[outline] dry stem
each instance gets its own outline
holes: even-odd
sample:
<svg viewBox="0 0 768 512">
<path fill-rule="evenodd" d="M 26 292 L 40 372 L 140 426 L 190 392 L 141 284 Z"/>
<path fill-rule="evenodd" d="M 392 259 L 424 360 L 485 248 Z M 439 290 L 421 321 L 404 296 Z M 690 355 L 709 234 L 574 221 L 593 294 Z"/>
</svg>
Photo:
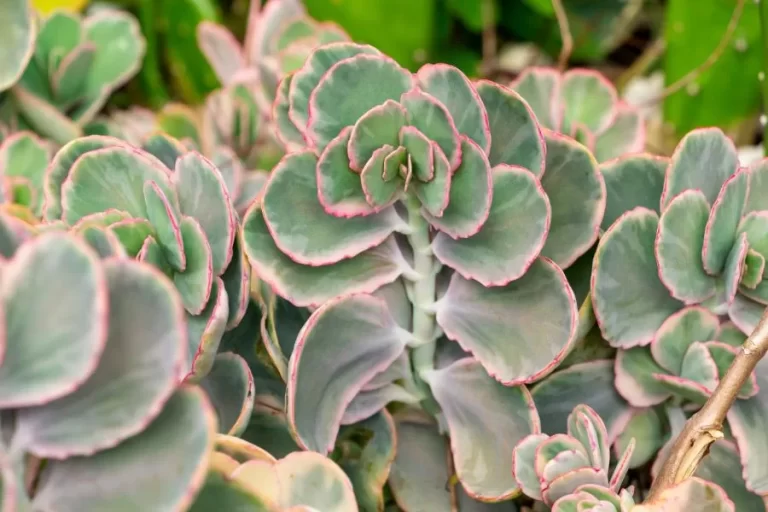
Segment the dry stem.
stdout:
<svg viewBox="0 0 768 512">
<path fill-rule="evenodd" d="M 561 0 L 552 0 L 552 4 L 556 15 L 562 41 L 562 47 L 558 61 L 558 67 L 561 72 L 566 70 L 568 59 L 569 59 L 573 49 L 573 38 L 570 31 L 568 19 L 564 8 L 562 4 Z"/>
<path fill-rule="evenodd" d="M 712 395 L 700 410 L 689 419 L 671 449 L 657 477 L 653 483 L 645 503 L 650 504 L 665 490 L 692 476 L 701 460 L 707 454 L 710 444 L 723 437 L 722 427 L 727 413 L 740 390 L 768 349 L 768 310 L 766 310 L 755 329 L 742 346 L 738 354 Z"/>
</svg>

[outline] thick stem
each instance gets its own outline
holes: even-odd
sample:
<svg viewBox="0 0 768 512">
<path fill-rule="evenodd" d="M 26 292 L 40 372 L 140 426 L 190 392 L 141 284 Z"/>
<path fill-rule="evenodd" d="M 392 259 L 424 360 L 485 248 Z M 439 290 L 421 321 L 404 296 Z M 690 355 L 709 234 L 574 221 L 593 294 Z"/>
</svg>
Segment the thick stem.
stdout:
<svg viewBox="0 0 768 512">
<path fill-rule="evenodd" d="M 763 65 L 758 77 L 761 88 L 763 103 L 763 113 L 760 118 L 760 121 L 763 132 L 763 146 L 764 154 L 768 157 L 768 116 L 768 87 L 768 81 L 765 76 L 768 72 L 768 0 L 761 0 L 757 3 L 760 14 L 763 60 Z"/>
<path fill-rule="evenodd" d="M 726 415 L 736 398 L 740 390 L 768 349 L 768 310 L 766 310 L 757 326 L 742 346 L 730 367 L 711 396 L 700 410 L 688 420 L 673 446 L 650 490 L 646 503 L 651 503 L 665 490 L 692 476 L 702 458 L 707 454 L 710 444 L 723 437 L 722 428 Z"/>
<path fill-rule="evenodd" d="M 412 195 L 408 196 L 407 203 L 410 231 L 409 239 L 414 255 L 414 268 L 416 275 L 412 281 L 413 319 L 413 333 L 416 345 L 412 352 L 414 370 L 418 378 L 422 380 L 423 375 L 434 368 L 434 359 L 436 342 L 435 337 L 435 316 L 432 308 L 435 301 L 436 273 L 429 232 L 429 225 L 420 212 L 421 205 L 419 199 Z"/>
</svg>

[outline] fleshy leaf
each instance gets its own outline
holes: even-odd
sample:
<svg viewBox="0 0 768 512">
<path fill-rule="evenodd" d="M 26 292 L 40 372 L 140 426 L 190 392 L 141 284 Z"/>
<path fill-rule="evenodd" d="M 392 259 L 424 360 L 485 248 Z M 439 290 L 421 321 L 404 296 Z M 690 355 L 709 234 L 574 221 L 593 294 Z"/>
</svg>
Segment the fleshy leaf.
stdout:
<svg viewBox="0 0 768 512">
<path fill-rule="evenodd" d="M 211 162 L 194 152 L 190 152 L 179 159 L 176 164 L 174 179 L 178 193 L 180 209 L 183 214 L 193 217 L 200 225 L 211 248 L 213 271 L 216 275 L 221 275 L 231 260 L 236 228 L 235 216 L 226 186 L 221 175 Z"/>
<path fill-rule="evenodd" d="M 134 258 L 140 251 L 143 246 L 145 241 L 149 236 L 155 234 L 152 225 L 146 219 L 125 219 L 112 224 L 108 228 L 120 242 L 129 257 Z"/>
<path fill-rule="evenodd" d="M 560 74 L 555 68 L 533 67 L 528 67 L 519 75 L 511 85 L 526 101 L 532 109 L 542 126 L 552 130 L 558 130 L 560 123 L 561 111 L 559 103 L 560 99 Z"/>
<path fill-rule="evenodd" d="M 399 100 L 400 96 L 412 88 L 412 75 L 393 60 L 382 55 L 369 55 L 361 54 L 338 62 L 332 66 L 320 80 L 309 98 L 307 134 L 316 147 L 320 151 L 347 126 L 353 125 L 370 109 L 389 100 Z"/>
<path fill-rule="evenodd" d="M 236 235 L 232 261 L 226 271 L 221 277 L 228 297 L 228 316 L 226 329 L 230 330 L 238 325 L 244 316 L 247 308 L 250 296 L 251 276 L 251 266 L 245 253 L 242 235 L 242 231 L 238 230 Z"/>
<path fill-rule="evenodd" d="M 574 261 L 591 247 L 597 239 L 606 203 L 606 188 L 595 159 L 583 146 L 564 136 L 548 131 L 546 135 L 546 171 L 541 180 L 541 184 L 549 199 L 551 207 L 551 220 L 546 242 L 541 254 L 551 259 L 564 269 L 570 266 Z"/>
<path fill-rule="evenodd" d="M 371 292 L 383 285 L 391 282 L 398 278 L 408 266 L 394 239 L 390 238 L 383 243 L 356 256 L 331 265 L 317 267 L 298 264 L 280 251 L 275 244 L 268 230 L 259 203 L 254 203 L 245 216 L 243 223 L 244 244 L 246 253 L 255 270 L 256 275 L 268 283 L 280 294 L 298 306 L 317 306 L 330 299 L 347 293 Z"/>
<path fill-rule="evenodd" d="M 735 298 L 738 291 L 739 285 L 743 278 L 746 268 L 746 260 L 749 249 L 746 235 L 742 233 L 733 245 L 725 263 L 725 267 L 723 271 L 725 298 L 726 304 L 731 304 Z"/>
<path fill-rule="evenodd" d="M 744 263 L 746 264 L 742 275 L 740 284 L 750 289 L 755 289 L 762 280 L 765 274 L 766 262 L 764 256 L 750 248 L 747 252 Z"/>
<path fill-rule="evenodd" d="M 185 271 L 174 274 L 173 278 L 175 286 L 179 292 L 185 307 L 192 314 L 198 314 L 203 311 L 210 296 L 213 279 L 212 256 L 211 249 L 201 226 L 195 219 L 186 216 L 181 218 L 180 229 L 185 251 L 186 263 Z"/>
<path fill-rule="evenodd" d="M 33 9 L 29 2 L 13 0 L 5 3 L 0 10 L 0 29 L 4 35 L 4 42 L 0 51 L 0 60 L 4 63 L 0 79 L 0 91 L 7 89 L 19 79 L 33 54 L 36 31 L 36 26 Z"/>
<path fill-rule="evenodd" d="M 566 72 L 563 76 L 560 90 L 563 113 L 561 132 L 570 133 L 572 125 L 577 122 L 583 125 L 591 132 L 600 132 L 609 126 L 616 116 L 616 105 L 618 101 L 615 88 L 598 72 L 585 69 L 576 69 Z"/>
<path fill-rule="evenodd" d="M 600 168 L 605 182 L 607 197 L 605 212 L 602 222 L 602 229 L 606 230 L 624 213 L 636 207 L 640 206 L 659 213 L 659 201 L 663 188 L 665 171 L 669 162 L 668 158 L 647 154 L 641 155 L 628 155 L 601 164 Z"/>
<path fill-rule="evenodd" d="M 173 170 L 177 161 L 183 154 L 187 153 L 187 149 L 179 141 L 164 133 L 154 133 L 142 142 L 141 148 L 145 151 L 151 154 L 160 160 L 169 170 Z"/>
<path fill-rule="evenodd" d="M 352 217 L 374 213 L 375 209 L 367 202 L 361 179 L 361 175 L 350 168 L 347 150 L 352 130 L 352 126 L 342 129 L 339 135 L 330 142 L 320 156 L 317 165 L 317 176 L 318 198 L 324 210 L 328 214 L 339 217 Z"/>
<path fill-rule="evenodd" d="M 451 510 L 451 494 L 446 484 L 450 478 L 448 464 L 448 446 L 447 439 L 439 434 L 437 426 L 425 418 L 418 417 L 410 418 L 404 414 L 395 417 L 397 429 L 397 443 L 396 454 L 389 477 L 389 484 L 396 502 L 402 509 L 409 510 L 427 509 L 432 510 Z"/>
<path fill-rule="evenodd" d="M 404 331 L 399 327 L 389 313 L 384 301 L 368 295 L 355 295 L 328 302 L 312 314 L 300 333 L 289 363 L 290 380 L 288 384 L 287 401 L 288 416 L 298 440 L 305 448 L 326 453 L 332 449 L 344 411 L 354 397 L 372 376 L 382 371 L 399 357 L 405 346 Z"/>
<path fill-rule="evenodd" d="M 438 145 L 448 159 L 451 171 L 455 171 L 461 162 L 462 153 L 459 134 L 453 119 L 445 107 L 434 97 L 416 88 L 402 95 L 400 101 L 406 111 L 408 124 L 424 134 Z"/>
<path fill-rule="evenodd" d="M 655 247 L 655 252 L 658 264 L 659 278 L 673 297 L 687 304 L 700 303 L 715 294 L 715 280 L 705 272 L 701 262 L 705 229 L 710 208 L 705 196 L 701 191 L 688 189 L 683 192 L 668 203 L 660 218 Z"/>
<path fill-rule="evenodd" d="M 735 512 L 734 504 L 720 487 L 715 484 L 696 477 L 690 477 L 660 493 L 652 502 L 647 502 L 632 509 L 633 512 L 674 512 L 693 509 L 710 512 Z"/>
<path fill-rule="evenodd" d="M 400 135 L 402 146 L 407 149 L 407 154 L 409 171 L 413 173 L 421 182 L 428 182 L 434 178 L 435 170 L 435 162 L 434 147 L 426 136 L 413 126 L 406 126 L 401 131 Z M 406 183 L 410 182 L 406 176 Z"/>
<path fill-rule="evenodd" d="M 0 173 L 7 177 L 15 177 L 27 179 L 35 196 L 29 205 L 37 217 L 42 211 L 44 175 L 49 162 L 49 149 L 44 141 L 30 132 L 20 132 L 6 138 L 0 146 Z"/>
<path fill-rule="evenodd" d="M 748 184 L 749 174 L 745 169 L 733 175 L 726 180 L 713 205 L 706 226 L 702 256 L 704 268 L 707 272 L 714 275 L 722 271 L 732 247 L 737 240 L 737 232 L 748 194 Z"/>
<path fill-rule="evenodd" d="M 669 388 L 658 382 L 653 376 L 659 374 L 665 375 L 665 370 L 654 361 L 648 348 L 644 347 L 637 347 L 626 350 L 619 350 L 615 362 L 615 386 L 619 393 L 632 405 L 636 407 L 646 407 L 658 404 L 664 401 L 670 394 Z"/>
<path fill-rule="evenodd" d="M 749 491 L 741 474 L 742 470 L 738 451 L 735 445 L 728 441 L 722 440 L 710 446 L 709 454 L 702 459 L 696 471 L 695 476 L 702 478 L 722 487 L 729 499 L 733 501 L 736 511 L 747 510 L 765 510 L 765 505 L 761 497 Z"/>
<path fill-rule="evenodd" d="M 419 69 L 416 77 L 421 89 L 434 97 L 445 106 L 455 123 L 459 133 L 465 135 L 476 143 L 487 153 L 491 150 L 491 135 L 488 116 L 480 96 L 464 74 L 455 67 L 444 64 L 428 64 Z"/>
<path fill-rule="evenodd" d="M 440 148 L 433 142 L 429 142 L 434 156 L 434 169 L 433 176 L 430 181 L 426 183 L 416 180 L 412 186 L 424 209 L 429 215 L 438 218 L 442 216 L 449 203 L 450 198 L 451 182 L 452 174 L 450 168 L 450 164 Z"/>
<path fill-rule="evenodd" d="M 186 312 L 187 338 L 188 348 L 185 369 L 185 381 L 196 383 L 203 377 L 209 373 L 212 367 L 224 333 L 228 314 L 228 297 L 220 278 L 216 278 L 213 282 L 209 299 L 203 311 L 196 315 Z"/>
<path fill-rule="evenodd" d="M 636 444 L 629 462 L 629 468 L 638 468 L 650 461 L 664 444 L 666 432 L 665 418 L 658 408 L 633 409 L 631 418 L 617 438 L 615 447 L 617 455 L 625 451 L 633 440 Z"/>
<path fill-rule="evenodd" d="M 399 134 L 406 121 L 406 111 L 400 104 L 393 100 L 389 99 L 381 104 L 369 109 L 355 122 L 350 135 L 348 146 L 349 167 L 360 172 L 376 150 L 386 145 L 397 147 L 399 140 Z"/>
<path fill-rule="evenodd" d="M 63 219 L 71 225 L 87 215 L 111 209 L 117 209 L 127 212 L 134 217 L 146 218 L 147 214 L 144 199 L 143 187 L 146 181 L 154 181 L 167 197 L 173 197 L 168 176 L 168 171 L 162 163 L 150 154 L 122 147 L 109 147 L 90 151 L 84 154 L 72 165 L 66 180 L 61 187 Z"/>
<path fill-rule="evenodd" d="M 155 182 L 149 181 L 144 184 L 144 196 L 148 217 L 155 231 L 155 235 L 162 249 L 166 259 L 178 272 L 186 269 L 186 260 L 179 223 L 179 213 Z"/>
<path fill-rule="evenodd" d="M 658 214 L 640 206 L 621 216 L 602 237 L 594 258 L 592 280 L 592 299 L 595 314 L 603 336 L 612 346 L 627 347 L 648 344 L 665 319 L 682 307 L 681 303 L 673 299 L 658 277 L 654 247 L 658 222 Z"/>
<path fill-rule="evenodd" d="M 491 375 L 505 385 L 513 385 L 535 381 L 553 370 L 566 354 L 575 334 L 578 314 L 575 299 L 562 271 L 549 260 L 542 258 L 535 261 L 525 276 L 505 286 L 488 288 L 454 274 L 448 289 L 436 306 L 437 322 L 449 338 L 458 342 L 466 350 L 471 351 Z"/>
<path fill-rule="evenodd" d="M 254 402 L 254 383 L 252 374 L 245 360 L 237 354 L 231 353 L 222 353 L 217 356 L 211 371 L 201 382 L 201 386 L 206 392 L 216 413 L 219 432 L 229 435 L 238 436 L 244 431 L 250 418 Z"/>
<path fill-rule="evenodd" d="M 607 471 L 609 465 L 610 457 L 608 433 L 605 424 L 596 412 L 588 406 L 584 404 L 580 404 L 573 411 L 568 419 L 568 434 L 573 437 L 579 440 L 585 449 L 593 468 L 602 468 Z"/>
<path fill-rule="evenodd" d="M 723 377 L 732 364 L 736 356 L 739 352 L 739 349 L 718 341 L 707 341 L 705 345 L 717 367 L 717 372 L 719 376 Z M 743 399 L 753 397 L 758 391 L 758 387 L 755 374 L 753 371 L 740 389 L 738 397 Z"/>
<path fill-rule="evenodd" d="M 291 81 L 289 93 L 290 103 L 289 116 L 300 132 L 305 132 L 309 117 L 309 105 L 311 95 L 323 77 L 336 63 L 359 54 L 374 55 L 381 55 L 379 51 L 370 45 L 362 45 L 349 42 L 339 42 L 330 44 L 317 48 L 307 59 L 303 67 L 295 72 Z"/>
<path fill-rule="evenodd" d="M 670 202 L 683 191 L 694 189 L 702 192 L 708 204 L 714 203 L 723 184 L 729 177 L 737 172 L 739 165 L 737 153 L 732 141 L 726 137 L 719 128 L 701 128 L 688 133 L 677 146 L 667 170 L 664 189 L 661 199 L 662 212 Z"/>
<path fill-rule="evenodd" d="M 591 484 L 608 487 L 608 479 L 604 470 L 590 467 L 577 469 L 556 478 L 550 482 L 548 487 L 542 490 L 542 495 L 543 501 L 548 504 L 552 504 L 560 498 L 573 492 L 583 485 Z"/>
<path fill-rule="evenodd" d="M 80 233 L 84 240 L 90 247 L 96 251 L 101 258 L 116 257 L 123 257 L 127 256 L 124 248 L 117 236 L 108 228 L 102 228 L 98 226 L 92 225 L 84 228 Z M 151 236 L 144 241 L 144 244 L 136 257 L 140 261 L 145 261 L 146 257 L 143 253 L 145 247 L 153 242 L 159 251 L 159 247 Z"/>
<path fill-rule="evenodd" d="M 381 243 L 402 224 L 395 211 L 390 208 L 376 214 L 348 219 L 336 218 L 325 213 L 319 201 L 315 170 L 317 159 L 311 152 L 300 152 L 286 156 L 272 172 L 270 180 L 265 189 L 263 199 L 263 214 L 276 245 L 294 261 L 307 265 L 325 265 L 349 258 Z M 314 220 L 310 223 L 305 221 L 310 218 Z"/>
<path fill-rule="evenodd" d="M 274 466 L 278 476 L 279 484 L 280 508 L 287 511 L 291 507 L 305 505 L 311 510 L 324 511 L 353 512 L 357 510 L 353 489 L 350 481 L 344 473 L 334 462 L 322 455 L 311 452 L 295 452 L 280 460 Z"/>
<path fill-rule="evenodd" d="M 385 409 L 388 403 L 397 402 L 405 404 L 413 404 L 419 401 L 417 397 L 407 391 L 399 385 L 393 383 L 369 390 L 361 390 L 353 399 L 347 407 L 341 420 L 341 425 L 350 425 L 367 419 Z"/>
<path fill-rule="evenodd" d="M 511 465 L 513 450 L 517 443 L 528 435 L 538 431 L 538 416 L 529 392 L 524 386 L 506 387 L 489 377 L 481 365 L 469 357 L 430 374 L 427 379 L 431 389 L 445 416 L 451 436 L 451 442 L 456 473 L 469 495 L 477 499 L 498 501 L 512 497 L 519 491 L 518 485 L 512 476 Z"/>
<path fill-rule="evenodd" d="M 73 392 L 62 398 L 42 406 L 20 410 L 17 417 L 18 430 L 14 441 L 19 447 L 45 458 L 62 458 L 72 455 L 87 455 L 110 447 L 144 430 L 149 422 L 155 419 L 174 390 L 180 378 L 185 352 L 182 306 L 169 281 L 151 267 L 125 260 L 110 260 L 105 263 L 109 300 L 107 344 L 95 372 Z M 83 425 L 88 425 L 89 436 L 82 436 Z"/>
<path fill-rule="evenodd" d="M 198 45 L 220 82 L 224 85 L 229 84 L 239 71 L 246 67 L 246 62 L 240 45 L 229 30 L 219 24 L 208 21 L 203 21 L 197 25 L 196 33 Z"/>
<path fill-rule="evenodd" d="M 502 286 L 523 276 L 538 256 L 544 244 L 549 227 L 550 207 L 546 194 L 533 174 L 523 168 L 500 165 L 493 169 L 493 200 L 488 218 L 478 233 L 470 237 L 456 240 L 443 233 L 438 233 L 433 243 L 434 254 L 440 261 L 468 279 L 474 279 L 486 286 Z"/>
<path fill-rule="evenodd" d="M 38 488 L 33 502 L 35 509 L 92 512 L 107 510 L 119 510 L 186 509 L 202 485 L 215 435 L 215 416 L 202 391 L 192 387 L 183 387 L 175 392 L 163 409 L 162 413 L 142 432 L 115 447 L 88 457 L 74 457 L 62 461 L 48 460 L 46 470 L 46 477 Z M 93 485 L 97 481 L 103 485 Z"/>
<path fill-rule="evenodd" d="M 517 443 L 513 450 L 512 463 L 512 473 L 520 488 L 524 494 L 532 498 L 539 500 L 541 499 L 541 482 L 534 466 L 535 456 L 543 442 L 549 439 L 549 436 L 545 434 L 531 434 Z"/>
<path fill-rule="evenodd" d="M 702 342 L 715 339 L 718 331 L 719 323 L 719 317 L 702 307 L 688 307 L 677 312 L 670 316 L 658 329 L 650 346 L 651 352 L 655 361 L 668 372 L 679 375 L 682 370 L 683 360 L 690 344 L 697 341 Z"/>
<path fill-rule="evenodd" d="M 489 121 L 491 145 L 488 159 L 492 167 L 502 164 L 522 167 L 529 170 L 540 179 L 545 170 L 545 155 L 549 152 L 532 111 L 525 101 L 514 91 L 489 81 L 483 80 L 476 84 L 477 91 L 485 107 Z"/>
<path fill-rule="evenodd" d="M 613 121 L 603 132 L 598 135 L 594 149 L 594 153 L 599 162 L 603 162 L 629 154 L 640 152 L 644 149 L 645 141 L 645 128 L 643 120 L 638 110 L 621 102 L 617 108 L 616 116 Z"/>
<path fill-rule="evenodd" d="M 22 245 L 11 262 L 2 268 L 2 316 L 4 327 L 0 341 L 2 361 L 0 368 L 0 402 L 4 408 L 38 405 L 68 395 L 92 375 L 105 345 L 107 325 L 107 283 L 103 272 L 93 253 L 86 247 L 60 234 L 48 234 Z"/>
<path fill-rule="evenodd" d="M 387 158 L 396 150 L 389 144 L 375 150 L 372 155 L 363 168 L 359 177 L 362 184 L 362 189 L 367 203 L 377 211 L 392 204 L 397 197 L 399 186 L 399 182 L 394 180 L 387 181 L 383 178 L 387 174 L 386 167 Z"/>
<path fill-rule="evenodd" d="M 578 404 L 586 404 L 596 411 L 605 422 L 611 442 L 615 439 L 628 419 L 630 412 L 629 406 L 617 392 L 614 386 L 614 364 L 612 360 L 596 360 L 574 365 L 551 375 L 533 388 L 532 394 L 540 416 L 543 431 L 549 434 L 564 433 L 567 428 L 567 418 Z"/>
</svg>

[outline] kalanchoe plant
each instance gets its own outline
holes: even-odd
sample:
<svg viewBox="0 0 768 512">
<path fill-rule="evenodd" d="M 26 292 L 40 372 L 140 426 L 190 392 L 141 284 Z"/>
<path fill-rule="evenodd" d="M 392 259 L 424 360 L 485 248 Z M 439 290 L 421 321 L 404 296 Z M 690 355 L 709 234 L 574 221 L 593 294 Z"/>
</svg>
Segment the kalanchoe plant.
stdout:
<svg viewBox="0 0 768 512">
<path fill-rule="evenodd" d="M 341 468 L 329 459 L 315 452 L 295 452 L 278 459 L 259 447 L 234 437 L 219 435 L 205 484 L 189 512 L 207 512 L 211 510 L 247 510 L 256 512 L 283 511 L 310 511 L 357 512 L 358 508 L 350 480 Z"/>
<path fill-rule="evenodd" d="M 581 494 L 586 493 L 596 499 L 612 502 L 618 512 L 626 511 L 633 502 L 631 494 L 625 490 L 618 494 L 628 471 L 630 458 L 634 449 L 634 442 L 621 454 L 612 473 L 609 466 L 611 453 L 607 430 L 601 418 L 589 406 L 581 405 L 575 408 L 569 417 L 567 433 L 550 436 L 543 434 L 530 435 L 516 445 L 513 456 L 513 474 L 525 494 L 559 510 L 566 511 L 568 505 L 592 499 Z M 560 502 L 567 495 L 567 500 Z"/>
<path fill-rule="evenodd" d="M 261 106 L 266 112 L 276 97 L 278 83 L 284 75 L 300 68 L 310 53 L 319 45 L 339 41 L 346 41 L 350 38 L 335 23 L 319 23 L 308 16 L 300 0 L 270 0 L 260 9 L 258 0 L 251 3 L 244 44 L 240 44 L 226 28 L 211 22 L 203 22 L 197 27 L 198 44 L 224 87 L 243 82 L 253 87 Z"/>
<path fill-rule="evenodd" d="M 764 219 L 768 219 L 765 186 L 768 167 L 766 160 L 741 169 L 733 144 L 717 129 L 699 129 L 685 136 L 670 160 L 640 156 L 624 157 L 602 165 L 609 195 L 604 223 L 605 231 L 594 258 L 592 296 L 594 310 L 604 339 L 620 350 L 616 364 L 616 387 L 631 403 L 645 407 L 661 402 L 670 396 L 683 398 L 689 403 L 701 403 L 710 393 L 733 358 L 742 337 L 736 331 L 751 332 L 765 308 L 763 272 L 766 255 Z M 728 415 L 728 425 L 738 445 L 748 489 L 760 494 L 768 493 L 768 468 L 756 460 L 768 451 L 764 433 L 768 425 L 768 392 L 759 365 L 754 378 L 748 381 Z M 731 321 L 720 326 L 720 317 L 727 317 Z"/>
<path fill-rule="evenodd" d="M 429 65 L 413 75 L 370 46 L 338 42 L 316 49 L 301 69 L 283 79 L 273 112 L 282 137 L 306 148 L 285 156 L 242 221 L 246 251 L 257 275 L 296 306 L 316 308 L 292 343 L 264 338 L 277 369 L 287 382 L 287 417 L 300 447 L 325 453 L 333 449 L 341 425 L 367 419 L 392 401 L 422 404 L 450 434 L 455 471 L 468 496 L 498 502 L 516 495 L 519 487 L 510 474 L 514 442 L 539 431 L 538 416 L 524 385 L 550 373 L 568 352 L 579 324 L 576 300 L 562 272 L 596 241 L 606 193 L 595 161 L 583 146 L 553 131 L 543 135 L 526 103 L 513 91 L 486 81 L 473 84 L 453 66 Z M 417 464 L 401 462 L 393 486 L 404 503 L 415 497 L 407 474 L 420 471 Z M 397 431 L 398 442 L 413 444 L 407 433 Z M 424 429 L 438 431 L 428 420 Z"/>
<path fill-rule="evenodd" d="M 112 92 L 128 80 L 137 72 L 145 51 L 145 43 L 136 20 L 127 13 L 110 9 L 102 9 L 98 13 L 83 19 L 79 15 L 62 11 L 55 12 L 41 22 L 33 54 L 20 80 L 11 90 L 14 101 L 25 121 L 41 135 L 63 144 L 81 135 L 83 127 L 92 120 L 104 105 Z"/>
<path fill-rule="evenodd" d="M 542 68 L 534 67 L 524 71 L 511 85 L 530 105 L 543 127 L 569 135 L 587 146 L 599 161 L 603 162 L 623 155 L 643 151 L 645 143 L 645 130 L 640 110 L 620 100 L 614 86 L 597 71 L 585 69 L 572 69 L 562 73 L 553 68 Z"/>
<path fill-rule="evenodd" d="M 217 424 L 212 408 L 199 387 L 177 386 L 185 373 L 187 346 L 182 304 L 170 280 L 149 265 L 118 258 L 99 260 L 96 253 L 74 235 L 50 233 L 22 242 L 17 220 L 0 214 L 4 258 L 0 267 L 0 334 L 3 358 L 0 367 L 0 410 L 4 441 L 0 453 L 3 507 L 7 510 L 177 510 L 185 508 L 202 485 Z M 15 242 L 7 234 L 16 233 Z"/>
<path fill-rule="evenodd" d="M 30 132 L 17 132 L 3 140 L 0 144 L 0 179 L 2 183 L 2 201 L 6 206 L 15 205 L 9 212 L 33 222 L 42 216 L 44 175 L 51 157 L 51 145 Z"/>
<path fill-rule="evenodd" d="M 56 154 L 45 177 L 45 218 L 52 223 L 47 226 L 63 226 L 80 235 L 104 257 L 129 257 L 154 265 L 172 280 L 184 306 L 189 346 L 188 356 L 184 366 L 186 381 L 203 382 L 213 400 L 218 396 L 228 399 L 235 410 L 232 422 L 227 428 L 242 429 L 239 414 L 252 406 L 252 376 L 244 362 L 216 354 L 224 332 L 235 328 L 244 316 L 250 299 L 250 270 L 236 228 L 236 217 L 224 180 L 216 167 L 198 153 L 186 151 L 179 142 L 165 136 L 158 136 L 147 140 L 145 151 L 110 137 L 90 136 L 70 142 Z M 219 394 L 218 380 L 227 380 L 238 389 Z"/>
</svg>

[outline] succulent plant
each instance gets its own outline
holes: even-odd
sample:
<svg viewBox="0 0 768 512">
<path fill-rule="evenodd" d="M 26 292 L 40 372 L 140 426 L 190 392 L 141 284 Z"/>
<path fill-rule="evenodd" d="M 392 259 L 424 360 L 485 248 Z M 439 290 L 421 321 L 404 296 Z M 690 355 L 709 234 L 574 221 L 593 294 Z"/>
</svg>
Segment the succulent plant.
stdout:
<svg viewBox="0 0 768 512">
<path fill-rule="evenodd" d="M 595 315 L 604 339 L 619 350 L 616 365 L 616 387 L 631 403 L 646 406 L 664 401 L 670 394 L 694 407 L 709 395 L 732 360 L 745 333 L 751 332 L 765 309 L 763 271 L 765 229 L 760 227 L 768 209 L 763 191 L 768 164 L 765 160 L 743 169 L 739 166 L 735 148 L 719 129 L 699 129 L 684 137 L 670 160 L 640 155 L 623 157 L 601 165 L 609 196 L 603 225 L 605 229 L 594 258 L 592 296 Z M 728 415 L 728 425 L 738 445 L 748 489 L 761 495 L 768 491 L 768 469 L 756 460 L 768 451 L 763 433 L 768 426 L 768 385 L 761 376 L 762 362 L 752 379 L 748 381 Z"/>
<path fill-rule="evenodd" d="M 350 480 L 338 465 L 322 455 L 312 452 L 295 452 L 278 459 L 259 447 L 235 437 L 219 435 L 204 486 L 191 507 L 189 512 L 206 512 L 212 510 L 247 510 L 256 512 L 285 511 L 314 511 L 357 512 L 358 508 Z"/>
<path fill-rule="evenodd" d="M 85 238 L 104 257 L 125 256 L 150 263 L 171 278 L 181 297 L 187 321 L 190 351 L 186 367 L 188 380 L 197 381 L 209 372 L 223 334 L 239 324 L 249 303 L 250 272 L 236 228 L 236 216 L 222 175 L 214 165 L 198 153 L 188 151 L 176 140 L 159 135 L 147 140 L 143 150 L 111 137 L 93 136 L 78 139 L 64 146 L 55 156 L 45 176 L 45 219 L 68 227 Z"/>
<path fill-rule="evenodd" d="M 6 236 L 3 241 L 2 281 L 1 324 L 3 357 L 0 366 L 0 415 L 3 425 L 3 445 L 0 451 L 3 507 L 7 510 L 95 511 L 100 510 L 172 510 L 185 508 L 200 488 L 217 428 L 213 410 L 200 388 L 178 385 L 185 373 L 187 346 L 182 304 L 170 280 L 149 265 L 118 258 L 99 260 L 96 253 L 77 237 L 63 233 L 47 233 L 12 245 Z M 0 226 L 4 235 L 15 231 L 19 221 L 0 213 Z"/>
<path fill-rule="evenodd" d="M 562 73 L 553 68 L 534 67 L 523 71 L 511 85 L 529 104 L 543 127 L 569 135 L 587 146 L 599 161 L 603 162 L 623 155 L 643 151 L 645 143 L 645 130 L 642 117 L 638 109 L 620 100 L 614 86 L 599 72 L 587 69 L 572 69 Z"/>
<path fill-rule="evenodd" d="M 104 9 L 83 19 L 78 14 L 58 10 L 41 22 L 33 55 L 19 81 L 11 90 L 15 103 L 26 122 L 40 134 L 60 144 L 66 143 L 82 134 L 82 128 L 94 118 L 104 105 L 112 92 L 137 72 L 144 54 L 145 44 L 137 22 L 132 16 L 117 10 Z"/>
<path fill-rule="evenodd" d="M 528 106 L 514 91 L 488 82 L 471 83 L 458 69 L 443 65 L 428 65 L 413 75 L 370 46 L 338 42 L 317 48 L 300 70 L 284 78 L 273 112 L 283 139 L 305 147 L 284 157 L 243 219 L 244 246 L 257 276 L 295 306 L 314 309 L 297 336 L 273 340 L 265 336 L 268 352 L 287 385 L 286 417 L 301 448 L 327 453 L 334 448 L 340 427 L 370 417 L 391 402 L 407 403 L 438 416 L 442 430 L 450 432 L 455 470 L 470 500 L 504 501 L 519 492 L 510 468 L 513 443 L 539 430 L 537 415 L 525 385 L 553 371 L 572 345 L 579 321 L 576 299 L 562 272 L 595 242 L 606 196 L 596 162 L 582 145 L 553 131 L 542 134 Z"/>
<path fill-rule="evenodd" d="M 579 494 L 586 492 L 598 499 L 601 493 L 605 494 L 603 500 L 615 502 L 617 511 L 623 511 L 628 507 L 621 504 L 632 503 L 631 494 L 625 491 L 618 495 L 628 470 L 628 464 L 635 446 L 633 441 L 620 456 L 612 474 L 610 472 L 610 445 L 605 424 L 593 409 L 585 405 L 578 405 L 568 418 L 567 434 L 559 434 L 552 436 L 541 434 L 530 435 L 518 443 L 513 453 L 513 475 L 525 494 L 550 506 L 555 510 L 567 511 L 566 502 L 570 504 L 591 499 Z M 576 494 L 562 503 L 559 509 L 557 504 L 563 497 Z"/>
<path fill-rule="evenodd" d="M 45 171 L 49 163 L 51 155 L 51 146 L 31 132 L 21 131 L 9 136 L 0 143 L 0 180 L 2 180 L 2 202 L 6 205 L 13 205 L 11 213 L 22 216 L 25 220 L 33 222 L 41 217 L 43 202 L 43 187 Z"/>
<path fill-rule="evenodd" d="M 278 84 L 284 75 L 300 68 L 314 48 L 323 44 L 339 41 L 346 41 L 350 38 L 334 23 L 319 23 L 308 16 L 300 0 L 269 0 L 259 13 L 259 2 L 252 2 L 246 30 L 245 41 L 242 46 L 226 28 L 211 22 L 203 22 L 198 25 L 197 32 L 199 46 L 217 75 L 222 85 L 226 87 L 239 83 L 247 83 L 253 86 L 257 92 L 256 97 L 263 110 L 267 111 L 276 96 Z"/>
<path fill-rule="evenodd" d="M 31 57 L 34 49 L 35 31 L 35 26 L 32 9 L 28 0 L 7 0 L 0 8 L 0 34 L 2 34 L 0 41 L 0 60 L 3 64 L 0 74 L 0 92 L 6 90 L 18 80 Z"/>
</svg>

